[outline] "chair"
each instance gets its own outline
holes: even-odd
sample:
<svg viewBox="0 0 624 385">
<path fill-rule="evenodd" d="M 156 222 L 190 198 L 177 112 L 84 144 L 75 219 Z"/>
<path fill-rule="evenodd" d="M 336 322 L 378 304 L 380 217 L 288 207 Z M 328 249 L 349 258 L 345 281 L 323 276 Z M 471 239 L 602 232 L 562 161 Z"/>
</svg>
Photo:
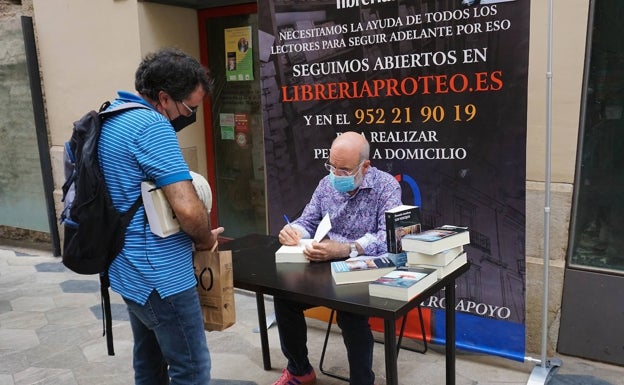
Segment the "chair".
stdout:
<svg viewBox="0 0 624 385">
<path fill-rule="evenodd" d="M 397 343 L 397 357 L 401 348 L 423 354 L 427 353 L 428 347 L 425 328 L 420 304 L 417 306 L 422 335 L 423 347 L 422 349 L 417 349 L 409 347 L 402 347 L 401 344 L 406 323 L 409 314 L 405 315 L 402 320 L 400 331 Z M 328 321 L 328 325 L 326 330 L 326 334 L 321 354 L 319 365 L 319 370 L 324 374 L 328 376 L 348 382 L 349 378 L 340 375 L 324 369 L 323 366 L 326 350 L 335 314 L 335 310 L 331 309 Z"/>
</svg>

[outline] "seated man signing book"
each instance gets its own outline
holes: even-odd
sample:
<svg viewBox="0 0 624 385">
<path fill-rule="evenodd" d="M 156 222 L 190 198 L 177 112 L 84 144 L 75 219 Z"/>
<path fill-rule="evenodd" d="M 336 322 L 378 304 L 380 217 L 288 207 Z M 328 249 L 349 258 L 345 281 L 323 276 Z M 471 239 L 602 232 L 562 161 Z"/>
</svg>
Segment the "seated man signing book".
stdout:
<svg viewBox="0 0 624 385">
<path fill-rule="evenodd" d="M 331 146 L 329 159 L 325 166 L 330 173 L 320 181 L 301 217 L 284 227 L 279 234 L 279 241 L 285 245 L 297 245 L 301 238 L 310 238 L 325 215 L 330 215 L 331 229 L 325 239 L 306 246 L 304 253 L 309 262 L 322 262 L 356 256 L 360 254 L 377 255 L 387 252 L 385 229 L 385 211 L 401 204 L 401 187 L 393 176 L 370 165 L 369 155 L 370 149 L 369 144 L 363 136 L 355 132 L 346 132 L 335 139 Z M 297 384 L 304 385 L 315 383 L 316 375 L 308 359 L 306 324 L 303 311 L 312 306 L 274 297 L 274 304 L 282 351 L 289 362 L 275 385 Z M 341 329 L 348 356 L 351 385 L 373 385 L 375 377 L 372 368 L 374 340 L 366 316 L 337 311 L 337 323 Z"/>
</svg>

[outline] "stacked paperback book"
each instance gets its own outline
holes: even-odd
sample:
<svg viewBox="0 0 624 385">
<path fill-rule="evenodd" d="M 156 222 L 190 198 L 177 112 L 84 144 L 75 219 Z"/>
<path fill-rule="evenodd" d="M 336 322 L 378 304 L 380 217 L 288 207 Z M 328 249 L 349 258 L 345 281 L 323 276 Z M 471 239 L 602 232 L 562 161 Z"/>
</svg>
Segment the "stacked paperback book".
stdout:
<svg viewBox="0 0 624 385">
<path fill-rule="evenodd" d="M 468 228 L 446 225 L 416 234 L 407 235 L 403 239 L 403 246 L 406 251 L 408 267 L 425 267 L 436 268 L 439 280 L 467 263 L 467 257 L 465 252 L 463 246 L 470 243 L 469 232 Z"/>
<path fill-rule="evenodd" d="M 369 295 L 374 296 L 407 301 L 421 293 L 439 280 L 467 263 L 467 258 L 463 246 L 470 243 L 469 232 L 468 228 L 447 225 L 415 234 L 404 235 L 401 240 L 402 249 L 406 254 L 406 265 L 382 276 L 369 284 Z"/>
<path fill-rule="evenodd" d="M 405 266 L 397 269 L 373 281 L 369 285 L 369 294 L 372 296 L 399 300 L 408 301 L 436 283 L 437 279 L 437 274 L 435 268 L 417 267 L 409 267 Z"/>
</svg>

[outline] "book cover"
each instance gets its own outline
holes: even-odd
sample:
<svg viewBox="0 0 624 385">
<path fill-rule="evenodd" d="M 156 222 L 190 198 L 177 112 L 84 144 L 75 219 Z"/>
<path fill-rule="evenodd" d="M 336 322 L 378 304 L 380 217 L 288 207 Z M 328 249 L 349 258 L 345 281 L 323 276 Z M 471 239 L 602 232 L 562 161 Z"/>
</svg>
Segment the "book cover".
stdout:
<svg viewBox="0 0 624 385">
<path fill-rule="evenodd" d="M 407 265 L 423 265 L 444 266 L 451 262 L 457 257 L 464 252 L 463 246 L 456 246 L 458 247 L 451 248 L 432 255 L 430 254 L 413 251 L 406 251 Z"/>
<path fill-rule="evenodd" d="M 445 225 L 416 234 L 409 234 L 403 237 L 402 242 L 402 246 L 404 250 L 418 252 L 433 255 L 452 248 L 465 245 L 470 243 L 470 237 L 468 228 L 449 225 Z"/>
<path fill-rule="evenodd" d="M 390 272 L 373 281 L 369 285 L 369 294 L 372 296 L 399 300 L 408 301 L 422 292 L 437 282 L 438 276 L 437 269 L 426 267 L 417 266 L 415 267 L 403 267 Z"/>
<path fill-rule="evenodd" d="M 439 280 L 445 277 L 449 274 L 460 268 L 468 262 L 468 259 L 465 251 L 444 266 L 439 266 L 423 264 L 413 265 L 409 265 L 409 267 L 417 267 L 417 266 L 429 268 L 435 268 L 437 271 L 437 276 Z"/>
<path fill-rule="evenodd" d="M 402 251 L 401 240 L 404 235 L 418 233 L 421 231 L 421 218 L 419 206 L 401 205 L 385 212 L 386 234 L 387 248 L 389 253 L 401 253 Z"/>
<path fill-rule="evenodd" d="M 404 251 L 400 253 L 385 253 L 381 255 L 384 256 L 392 260 L 392 261 L 397 267 L 401 267 L 406 265 L 407 263 L 407 256 L 405 251 Z"/>
<path fill-rule="evenodd" d="M 360 256 L 341 261 L 331 261 L 331 271 L 335 284 L 341 284 L 372 281 L 396 268 L 395 264 L 391 259 L 384 256 Z"/>
</svg>

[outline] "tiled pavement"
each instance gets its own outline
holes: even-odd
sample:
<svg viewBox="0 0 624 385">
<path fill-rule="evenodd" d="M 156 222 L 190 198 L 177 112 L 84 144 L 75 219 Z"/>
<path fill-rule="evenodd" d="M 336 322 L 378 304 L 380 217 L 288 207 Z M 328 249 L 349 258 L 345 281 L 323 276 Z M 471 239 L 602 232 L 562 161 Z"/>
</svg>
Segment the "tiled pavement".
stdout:
<svg viewBox="0 0 624 385">
<path fill-rule="evenodd" d="M 0 385 L 97 385 L 132 384 L 132 350 L 131 333 L 123 301 L 112 291 L 115 356 L 108 356 L 102 330 L 98 277 L 77 275 L 65 269 L 58 258 L 53 257 L 49 251 L 0 243 Z M 273 370 L 265 371 L 262 366 L 259 334 L 252 332 L 257 325 L 255 297 L 248 292 L 236 291 L 237 324 L 225 331 L 206 333 L 212 359 L 213 385 L 269 385 L 279 376 L 285 361 L 279 349 L 279 342 L 275 325 L 269 329 L 269 337 Z M 456 385 L 515 385 L 526 384 L 535 364 L 521 363 L 496 357 L 458 352 Z M 624 384 L 624 368 L 570 357 L 560 357 L 564 364 L 549 383 L 553 385 L 617 385 Z M 443 385 L 445 373 L 443 347 L 431 346 L 425 355 L 402 349 L 399 358 L 400 385 Z M 335 385 L 346 383 L 321 374 L 318 370 L 318 363 L 324 336 L 324 322 L 309 320 L 309 348 L 311 360 L 317 368 L 318 384 Z M 345 372 L 346 362 L 341 337 L 337 333 L 331 337 L 326 358 L 326 369 Z M 378 385 L 384 383 L 383 345 L 377 344 L 375 348 L 374 366 Z M 273 310 L 270 297 L 266 300 L 267 312 Z"/>
</svg>

